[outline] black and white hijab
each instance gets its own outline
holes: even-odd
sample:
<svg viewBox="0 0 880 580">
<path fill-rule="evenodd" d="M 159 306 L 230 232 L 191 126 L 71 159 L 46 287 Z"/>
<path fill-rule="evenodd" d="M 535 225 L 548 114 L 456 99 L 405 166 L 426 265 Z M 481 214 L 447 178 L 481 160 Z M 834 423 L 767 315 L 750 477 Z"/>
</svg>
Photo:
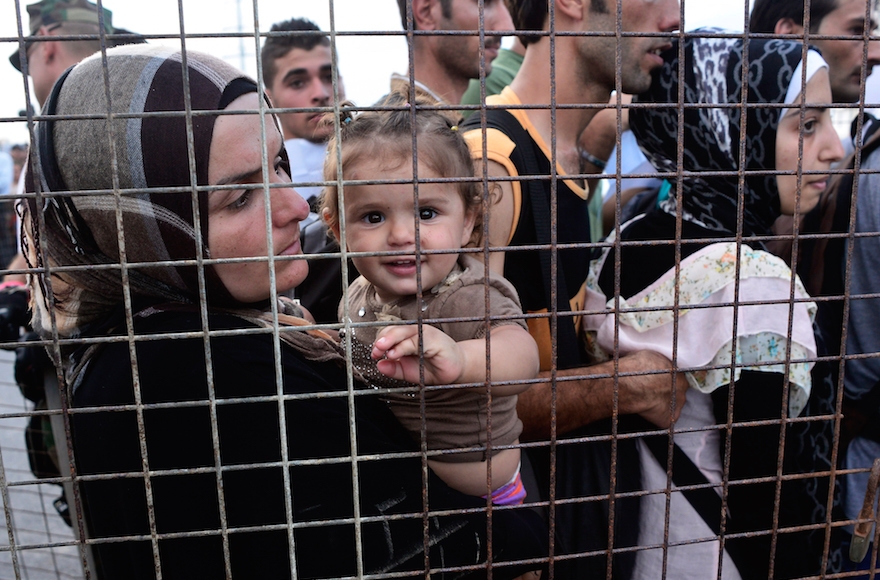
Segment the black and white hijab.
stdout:
<svg viewBox="0 0 880 580">
<path fill-rule="evenodd" d="M 776 169 L 776 130 L 786 109 L 759 104 L 799 106 L 802 85 L 827 64 L 817 52 L 807 49 L 806 72 L 803 64 L 804 48 L 800 42 L 776 39 L 711 38 L 712 33 L 731 34 L 718 29 L 699 29 L 701 37 L 686 37 L 681 52 L 678 40 L 663 54 L 664 64 L 657 72 L 650 89 L 634 100 L 639 103 L 672 103 L 670 107 L 631 109 L 630 125 L 643 152 L 659 172 L 729 172 L 724 175 L 682 175 L 682 217 L 712 230 L 736 233 L 738 212 L 743 214 L 743 236 L 767 234 L 781 211 L 775 175 L 765 173 Z M 673 214 L 677 211 L 677 186 L 674 182 L 669 197 L 660 207 Z M 680 114 L 683 121 L 683 159 L 680 169 L 677 162 Z M 739 172 L 742 148 L 744 153 L 742 197 L 743 207 L 739 208 Z M 746 115 L 742 115 L 744 63 L 746 63 Z M 685 106 L 682 110 L 676 105 L 681 101 Z"/>
<path fill-rule="evenodd" d="M 802 82 L 826 65 L 817 52 L 808 51 L 806 72 L 801 65 L 804 45 L 791 41 L 716 37 L 723 31 L 703 29 L 701 37 L 690 37 L 663 54 L 665 65 L 657 72 L 651 89 L 638 97 L 638 103 L 654 103 L 658 106 L 631 109 L 629 123 L 644 153 L 657 170 L 681 175 L 681 196 L 675 184 L 660 209 L 673 215 L 681 208 L 683 219 L 710 230 L 735 235 L 741 211 L 743 236 L 767 234 L 781 211 L 776 176 L 776 131 L 785 111 L 800 102 Z M 782 260 L 762 250 L 732 241 L 705 244 L 642 289 L 625 297 L 606 295 L 599 280 L 612 246 L 608 246 L 593 263 L 587 283 L 585 310 L 599 313 L 583 317 L 588 343 L 598 360 L 616 350 L 622 354 L 648 349 L 675 360 L 680 368 L 710 369 L 685 373 L 691 387 L 706 394 L 737 380 L 743 369 L 787 374 L 793 387 L 789 392 L 789 413 L 795 417 L 805 408 L 812 387 L 811 370 L 816 348 L 812 322 L 816 308 L 798 279 L 795 283 L 795 305 L 790 309 L 792 272 Z M 678 163 L 679 115 L 682 119 L 683 159 Z M 746 74 L 746 115 L 742 115 L 744 62 L 748 63 Z M 726 306 L 738 302 L 761 302 L 753 306 Z"/>
</svg>

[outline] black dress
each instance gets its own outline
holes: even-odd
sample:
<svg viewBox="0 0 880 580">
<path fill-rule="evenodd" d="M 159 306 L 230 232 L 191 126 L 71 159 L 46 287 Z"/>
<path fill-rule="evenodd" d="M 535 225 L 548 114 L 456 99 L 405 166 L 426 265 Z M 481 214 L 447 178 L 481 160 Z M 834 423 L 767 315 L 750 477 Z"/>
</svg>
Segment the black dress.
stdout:
<svg viewBox="0 0 880 580">
<path fill-rule="evenodd" d="M 271 334 L 238 335 L 210 338 L 215 407 L 210 406 L 203 338 L 138 341 L 136 351 L 141 400 L 146 464 L 142 459 L 128 342 L 107 344 L 91 359 L 74 394 L 72 428 L 77 473 L 81 476 L 116 474 L 112 478 L 79 480 L 86 519 L 101 578 L 135 579 L 156 577 L 148 514 L 154 514 L 162 578 L 226 578 L 219 498 L 221 487 L 232 577 L 290 578 L 292 558 L 300 578 L 356 575 L 354 504 L 359 498 L 364 572 L 424 569 L 426 544 L 432 567 L 474 565 L 485 561 L 488 541 L 485 511 L 423 519 L 421 458 L 360 459 L 357 463 L 359 490 L 353 494 L 348 399 L 344 369 L 334 364 L 309 362 L 283 342 L 281 348 L 284 428 L 290 461 L 325 460 L 314 464 L 289 466 L 289 496 L 282 467 L 282 442 Z M 359 456 L 414 451 L 408 435 L 371 391 L 356 391 L 354 410 Z M 539 517 L 525 508 L 493 513 L 492 558 L 497 561 L 545 556 L 548 536 Z M 202 330 L 197 312 L 163 312 L 135 321 L 136 335 Z M 486 501 L 455 493 L 429 472 L 428 499 L 432 510 L 452 508 L 484 508 Z M 211 331 L 248 326 L 233 315 L 211 315 Z M 496 577 L 515 577 L 530 566 L 515 566 L 494 570 Z M 215 458 L 211 414 L 215 413 L 219 456 Z M 292 543 L 287 529 L 288 496 L 294 525 Z M 149 509 L 145 471 L 148 467 L 152 505 Z M 413 514 L 410 518 L 388 519 L 389 514 Z M 219 484 L 215 464 L 223 465 Z M 321 398 L 299 396 L 320 392 Z"/>
</svg>

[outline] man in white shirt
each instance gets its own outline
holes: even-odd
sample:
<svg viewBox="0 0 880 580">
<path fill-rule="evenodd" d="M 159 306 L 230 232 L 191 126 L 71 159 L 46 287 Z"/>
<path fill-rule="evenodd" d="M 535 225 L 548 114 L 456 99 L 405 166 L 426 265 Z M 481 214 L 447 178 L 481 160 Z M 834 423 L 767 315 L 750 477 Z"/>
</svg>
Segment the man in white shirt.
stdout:
<svg viewBox="0 0 880 580">
<path fill-rule="evenodd" d="M 272 25 L 271 33 L 291 33 L 268 36 L 261 51 L 264 84 L 274 107 L 281 109 L 308 109 L 300 112 L 285 112 L 278 115 L 282 128 L 291 166 L 291 177 L 294 184 L 323 182 L 323 163 L 327 142 L 333 130 L 333 125 L 319 126 L 321 118 L 327 112 L 318 109 L 332 106 L 337 99 L 345 99 L 341 78 L 337 78 L 338 94 L 333 91 L 333 64 L 329 38 L 321 33 L 317 25 L 306 19 L 295 18 Z M 321 185 L 296 185 L 296 189 L 309 203 L 313 210 L 321 190 Z"/>
<path fill-rule="evenodd" d="M 321 124 L 321 119 L 336 102 L 345 100 L 341 76 L 337 74 L 336 92 L 333 86 L 333 61 L 329 38 L 312 22 L 303 18 L 294 18 L 273 25 L 261 51 L 262 72 L 266 90 L 275 109 L 300 109 L 278 113 L 290 162 L 290 175 L 295 188 L 308 201 L 311 210 L 309 219 L 300 223 L 304 253 L 317 254 L 338 252 L 331 238 L 327 237 L 317 212 L 318 200 L 322 189 L 322 185 L 304 185 L 323 182 L 323 166 L 327 143 L 334 130 L 333 123 Z M 341 269 L 338 259 L 323 259 L 319 256 L 309 260 L 310 275 L 296 290 L 296 296 L 317 322 L 336 322 L 336 311 L 341 295 Z"/>
<path fill-rule="evenodd" d="M 48 98 L 56 80 L 69 68 L 89 56 L 101 50 L 101 34 L 117 36 L 106 40 L 108 47 L 132 43 L 144 43 L 143 37 L 124 29 L 114 27 L 112 23 L 112 11 L 102 6 L 100 10 L 96 4 L 87 0 L 43 0 L 27 5 L 30 35 L 24 41 L 24 59 L 19 46 L 9 57 L 9 62 L 14 68 L 30 77 L 33 93 L 41 108 Z M 19 252 L 8 266 L 7 270 L 23 270 L 28 266 Z M 25 285 L 25 274 L 9 274 L 3 277 L 3 282 L 18 285 Z M 24 170 L 17 184 L 17 193 L 24 192 Z M 83 38 L 62 40 L 55 37 L 81 36 Z"/>
</svg>

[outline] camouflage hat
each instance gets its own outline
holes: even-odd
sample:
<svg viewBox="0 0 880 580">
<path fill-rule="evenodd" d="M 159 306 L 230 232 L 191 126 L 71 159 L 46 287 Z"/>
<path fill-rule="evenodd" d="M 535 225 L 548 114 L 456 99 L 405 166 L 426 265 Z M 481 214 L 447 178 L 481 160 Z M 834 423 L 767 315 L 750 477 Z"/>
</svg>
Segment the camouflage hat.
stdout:
<svg viewBox="0 0 880 580">
<path fill-rule="evenodd" d="M 41 27 L 57 25 L 67 22 L 75 22 L 100 24 L 97 5 L 87 0 L 43 0 L 27 6 L 29 19 L 30 36 L 35 36 Z M 103 8 L 103 23 L 106 34 L 112 34 L 114 30 L 112 23 L 112 14 L 110 10 Z M 17 49 L 9 58 L 10 62 L 17 70 L 21 71 L 20 53 Z"/>
</svg>

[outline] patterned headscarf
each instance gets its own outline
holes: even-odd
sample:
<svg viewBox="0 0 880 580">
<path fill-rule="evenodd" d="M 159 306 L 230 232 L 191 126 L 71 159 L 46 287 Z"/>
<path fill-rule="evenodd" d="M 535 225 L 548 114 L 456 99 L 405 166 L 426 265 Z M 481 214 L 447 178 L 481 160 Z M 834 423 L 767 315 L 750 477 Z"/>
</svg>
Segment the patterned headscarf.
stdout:
<svg viewBox="0 0 880 580">
<path fill-rule="evenodd" d="M 185 68 L 181 53 L 169 48 L 143 45 L 122 47 L 106 51 L 106 69 L 100 53 L 78 64 L 57 81 L 43 114 L 64 117 L 38 123 L 35 149 L 38 153 L 41 197 L 26 200 L 22 247 L 32 267 L 52 269 L 50 290 L 54 298 L 57 328 L 64 337 L 101 318 L 124 301 L 121 268 L 100 266 L 120 263 L 117 221 L 117 204 L 124 230 L 125 258 L 129 264 L 208 258 L 207 193 L 198 191 L 198 224 L 194 215 L 192 186 L 207 186 L 210 147 L 216 115 L 198 114 L 203 111 L 221 111 L 240 95 L 257 91 L 256 83 L 231 66 L 210 55 L 187 51 Z M 197 267 L 183 264 L 127 269 L 132 300 L 149 303 L 167 302 L 199 304 Z M 210 266 L 205 269 L 207 301 L 213 307 L 237 308 L 244 306 L 236 303 Z M 48 328 L 49 286 L 46 274 L 38 274 L 34 290 L 35 326 Z M 192 126 L 192 160 L 188 152 L 187 127 Z M 38 191 L 32 175 L 28 175 L 28 192 Z M 201 233 L 201 247 L 196 246 L 196 227 Z M 193 116 L 186 116 L 187 96 Z M 175 112 L 169 116 L 150 116 L 162 112 Z M 196 180 L 191 179 L 191 163 Z M 74 191 L 76 195 L 56 195 Z"/>
<path fill-rule="evenodd" d="M 775 175 L 749 173 L 776 170 L 775 139 L 783 108 L 747 107 L 745 131 L 743 235 L 766 235 L 781 211 Z M 744 48 L 743 39 L 691 37 L 684 40 L 683 99 L 684 104 L 719 105 L 740 105 L 742 101 Z M 683 162 L 680 170 L 686 172 L 737 171 L 740 166 L 741 105 L 723 108 L 684 108 L 683 113 Z M 750 39 L 747 44 L 747 103 L 800 103 L 802 43 L 777 39 Z M 715 231 L 737 232 L 738 175 L 723 176 L 682 176 L 683 217 Z M 633 109 L 630 113 L 630 125 L 644 153 L 658 171 L 677 173 L 678 107 Z M 671 49 L 663 53 L 664 66 L 656 72 L 651 88 L 634 100 L 639 103 L 679 103 L 679 44 L 677 40 Z M 811 50 L 808 54 L 807 79 L 826 64 L 819 54 Z M 674 214 L 676 210 L 677 183 L 672 178 L 671 196 L 661 207 Z M 725 32 L 715 29 L 701 29 L 701 33 Z"/>
</svg>

